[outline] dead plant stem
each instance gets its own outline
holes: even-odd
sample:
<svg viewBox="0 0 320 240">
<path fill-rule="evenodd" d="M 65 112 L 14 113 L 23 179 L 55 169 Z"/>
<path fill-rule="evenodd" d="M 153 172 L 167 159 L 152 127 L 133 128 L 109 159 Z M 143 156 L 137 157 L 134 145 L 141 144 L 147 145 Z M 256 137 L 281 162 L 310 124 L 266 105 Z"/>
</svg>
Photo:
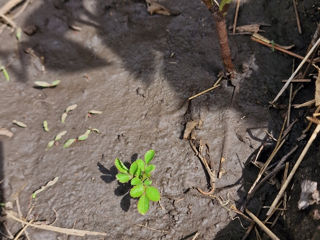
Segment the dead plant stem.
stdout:
<svg viewBox="0 0 320 240">
<path fill-rule="evenodd" d="M 302 161 L 309 149 L 316 137 L 320 130 L 320 124 L 318 124 L 303 150 L 294 166 L 290 173 L 288 177 L 282 186 L 277 196 L 276 197 L 267 213 L 267 216 L 270 215 L 277 204 L 282 197 L 288 185 L 292 179 L 295 173 Z"/>
</svg>

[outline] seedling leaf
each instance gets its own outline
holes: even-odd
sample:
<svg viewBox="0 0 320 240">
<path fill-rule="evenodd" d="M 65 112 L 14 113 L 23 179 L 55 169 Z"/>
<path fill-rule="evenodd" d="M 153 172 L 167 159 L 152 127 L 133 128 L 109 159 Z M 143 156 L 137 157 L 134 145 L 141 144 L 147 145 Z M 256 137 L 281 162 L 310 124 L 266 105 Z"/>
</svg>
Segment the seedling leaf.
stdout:
<svg viewBox="0 0 320 240">
<path fill-rule="evenodd" d="M 84 134 L 79 136 L 78 139 L 79 141 L 83 141 L 87 139 L 88 138 L 91 131 L 92 130 L 87 130 Z"/>
<path fill-rule="evenodd" d="M 28 126 L 24 123 L 16 120 L 13 120 L 13 123 L 22 128 L 26 128 Z"/>
<path fill-rule="evenodd" d="M 6 81 L 10 81 L 10 77 L 5 67 L 3 66 L 1 66 L 0 69 L 0 71 L 2 71 L 4 76 L 6 80 Z"/>
<path fill-rule="evenodd" d="M 131 185 L 134 186 L 142 184 L 142 182 L 138 177 L 134 177 L 131 181 Z"/>
<path fill-rule="evenodd" d="M 140 177 L 141 173 L 142 170 L 138 167 L 137 171 L 135 172 L 134 176 L 139 177 Z"/>
<path fill-rule="evenodd" d="M 44 131 L 49 132 L 48 124 L 47 120 L 44 120 L 43 123 L 43 127 Z"/>
<path fill-rule="evenodd" d="M 147 178 L 144 182 L 144 185 L 149 186 L 152 184 L 152 181 L 148 179 Z"/>
<path fill-rule="evenodd" d="M 16 38 L 19 42 L 21 39 L 22 31 L 20 27 L 18 29 L 17 27 L 16 34 Z"/>
<path fill-rule="evenodd" d="M 138 203 L 137 207 L 140 214 L 145 215 L 147 212 L 149 208 L 149 200 L 144 193 L 140 198 L 138 202 Z"/>
<path fill-rule="evenodd" d="M 144 192 L 144 187 L 141 183 L 140 185 L 137 185 L 133 187 L 130 191 L 130 196 L 134 198 L 137 198 L 141 196 Z"/>
<path fill-rule="evenodd" d="M 145 173 L 148 174 L 152 172 L 155 168 L 155 165 L 151 165 L 153 164 L 149 165 L 148 165 L 145 170 Z"/>
<path fill-rule="evenodd" d="M 119 172 L 124 173 L 128 173 L 128 169 L 122 162 L 122 161 L 117 158 L 115 160 L 115 165 Z"/>
<path fill-rule="evenodd" d="M 61 139 L 67 132 L 68 131 L 63 131 L 59 133 L 58 133 L 55 138 L 54 140 L 57 141 L 61 140 Z"/>
<path fill-rule="evenodd" d="M 135 175 L 136 172 L 138 168 L 138 166 L 137 162 L 133 162 L 130 167 L 129 172 L 131 175 Z"/>
<path fill-rule="evenodd" d="M 148 150 L 144 156 L 144 159 L 147 165 L 151 160 L 152 160 L 155 154 L 155 151 L 153 150 L 149 150 L 149 152 Z"/>
<path fill-rule="evenodd" d="M 131 178 L 131 176 L 125 173 L 118 173 L 116 176 L 117 180 L 121 183 L 127 183 Z"/>
<path fill-rule="evenodd" d="M 48 148 L 50 148 L 54 145 L 55 141 L 53 140 L 52 140 L 48 142 L 47 147 Z"/>
<path fill-rule="evenodd" d="M 77 139 L 68 139 L 64 144 L 63 148 L 67 148 L 71 146 L 76 140 Z"/>
<path fill-rule="evenodd" d="M 141 159 L 137 159 L 136 162 L 138 166 L 138 170 L 139 169 L 142 171 L 144 171 L 145 167 L 145 164 L 143 160 Z"/>
<path fill-rule="evenodd" d="M 60 82 L 60 80 L 56 80 L 54 81 L 51 83 L 50 83 L 43 81 L 36 81 L 34 82 L 35 86 L 43 88 L 52 88 L 57 86 Z"/>
<path fill-rule="evenodd" d="M 160 194 L 157 188 L 153 187 L 154 186 L 150 186 L 146 188 L 146 195 L 148 198 L 149 199 L 152 201 L 156 202 L 160 200 Z"/>
<path fill-rule="evenodd" d="M 231 0 L 222 0 L 220 4 L 219 5 L 219 11 L 223 13 L 221 14 L 225 14 L 229 6 L 228 5 L 233 1 Z"/>
</svg>

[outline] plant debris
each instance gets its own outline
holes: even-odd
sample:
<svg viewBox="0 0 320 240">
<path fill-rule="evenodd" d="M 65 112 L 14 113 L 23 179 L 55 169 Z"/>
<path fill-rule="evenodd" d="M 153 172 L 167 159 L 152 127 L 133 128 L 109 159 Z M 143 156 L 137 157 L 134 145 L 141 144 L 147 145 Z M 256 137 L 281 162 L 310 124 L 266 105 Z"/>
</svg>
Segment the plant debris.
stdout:
<svg viewBox="0 0 320 240">
<path fill-rule="evenodd" d="M 318 190 L 317 189 L 317 182 L 312 181 L 308 180 L 303 180 L 301 184 L 301 191 L 300 198 L 298 202 L 298 208 L 299 210 L 303 210 L 312 205 L 316 203 L 318 204 L 320 201 L 320 195 Z"/>
<path fill-rule="evenodd" d="M 34 83 L 36 87 L 45 88 L 53 88 L 57 86 L 58 84 L 59 86 L 60 80 L 56 80 L 54 81 L 51 83 L 50 83 L 43 81 L 35 81 Z"/>
<path fill-rule="evenodd" d="M 27 128 L 27 125 L 24 123 L 20 121 L 14 120 L 13 119 L 12 123 L 22 128 Z"/>
<path fill-rule="evenodd" d="M 46 184 L 42 186 L 41 187 L 41 188 L 32 193 L 32 198 L 35 199 L 37 195 L 51 186 L 52 186 L 58 181 L 59 177 L 55 177 L 54 179 L 50 181 Z"/>
<path fill-rule="evenodd" d="M 13 135 L 13 133 L 7 129 L 5 128 L 0 128 L 0 135 L 9 137 L 10 139 Z"/>
</svg>

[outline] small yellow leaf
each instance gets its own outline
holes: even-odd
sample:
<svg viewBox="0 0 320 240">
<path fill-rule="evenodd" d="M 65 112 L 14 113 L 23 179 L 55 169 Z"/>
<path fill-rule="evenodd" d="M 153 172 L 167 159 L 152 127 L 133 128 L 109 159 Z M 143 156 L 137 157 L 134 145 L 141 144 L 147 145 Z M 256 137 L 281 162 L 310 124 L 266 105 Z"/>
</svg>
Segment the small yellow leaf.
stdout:
<svg viewBox="0 0 320 240">
<path fill-rule="evenodd" d="M 59 133 L 58 133 L 55 138 L 54 140 L 57 141 L 59 141 L 67 132 L 68 131 L 63 131 Z"/>
<path fill-rule="evenodd" d="M 57 86 L 60 82 L 60 80 L 56 80 L 54 81 L 51 83 L 50 83 L 43 81 L 35 81 L 34 83 L 36 87 L 47 88 L 52 88 Z"/>
<path fill-rule="evenodd" d="M 22 31 L 20 27 L 18 29 L 17 27 L 16 34 L 16 38 L 19 42 L 21 39 Z"/>
<path fill-rule="evenodd" d="M 68 106 L 65 111 L 67 113 L 71 111 L 76 109 L 77 108 L 77 104 L 73 104 L 73 105 Z"/>
<path fill-rule="evenodd" d="M 63 148 L 67 148 L 71 146 L 77 139 L 68 139 L 64 144 Z"/>
<path fill-rule="evenodd" d="M 64 123 L 65 123 L 65 121 L 67 117 L 67 114 L 68 113 L 64 112 L 61 117 L 61 122 Z"/>
<path fill-rule="evenodd" d="M 48 124 L 47 120 L 44 120 L 43 123 L 43 127 L 44 131 L 49 132 Z"/>
<path fill-rule="evenodd" d="M 79 141 L 83 141 L 87 139 L 91 131 L 92 130 L 87 130 L 84 134 L 79 136 L 78 139 Z"/>
<path fill-rule="evenodd" d="M 49 142 L 48 141 L 47 148 L 49 148 L 53 147 L 53 146 L 55 142 L 56 141 L 52 140 Z"/>
</svg>

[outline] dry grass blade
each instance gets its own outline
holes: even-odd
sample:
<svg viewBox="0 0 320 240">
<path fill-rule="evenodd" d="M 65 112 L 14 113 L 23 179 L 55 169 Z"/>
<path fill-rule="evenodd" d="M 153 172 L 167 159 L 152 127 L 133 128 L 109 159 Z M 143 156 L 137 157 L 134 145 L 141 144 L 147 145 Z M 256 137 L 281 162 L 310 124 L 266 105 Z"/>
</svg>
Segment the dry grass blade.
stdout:
<svg viewBox="0 0 320 240">
<path fill-rule="evenodd" d="M 318 74 L 317 79 L 315 83 L 315 105 L 318 106 L 320 105 L 320 70 L 318 70 Z"/>
<path fill-rule="evenodd" d="M 220 85 L 221 79 L 222 81 L 223 76 L 220 76 L 218 79 L 211 88 L 209 88 L 199 93 L 194 95 L 194 96 L 189 97 L 188 100 L 191 100 L 204 94 L 214 89 L 219 87 Z"/>
<path fill-rule="evenodd" d="M 13 220 L 30 226 L 31 227 L 39 229 L 51 231 L 69 235 L 79 236 L 83 237 L 88 236 L 107 236 L 107 233 L 89 231 L 83 230 L 72 229 L 56 227 L 54 226 L 43 224 L 35 224 L 27 222 L 21 219 L 16 217 L 13 213 L 9 211 L 5 211 L 6 217 Z"/>
<path fill-rule="evenodd" d="M 302 31 L 300 21 L 299 15 L 298 13 L 296 0 L 292 0 L 293 2 L 293 3 L 295 14 L 296 19 L 297 23 L 298 30 L 299 34 L 302 34 Z"/>
<path fill-rule="evenodd" d="M 9 1 L 4 5 L 0 8 L 0 15 L 3 15 L 10 11 L 10 10 L 22 2 L 24 0 L 13 0 Z"/>
<path fill-rule="evenodd" d="M 204 94 L 212 90 L 214 90 L 214 89 L 219 87 L 221 85 L 216 85 L 218 86 L 214 86 L 203 91 L 193 96 L 188 98 L 188 100 L 191 100 Z"/>
<path fill-rule="evenodd" d="M 273 159 L 276 154 L 280 149 L 281 148 L 285 141 L 285 139 L 283 139 L 280 144 L 276 146 L 271 154 L 267 160 L 264 165 L 261 169 L 257 177 L 257 178 L 254 183 L 250 189 L 248 193 L 250 195 L 252 194 L 254 189 L 263 175 L 270 163 Z"/>
<path fill-rule="evenodd" d="M 26 231 L 27 227 L 31 226 L 29 225 L 32 224 L 33 220 L 32 220 L 26 224 L 16 236 L 14 239 L 14 240 L 18 240 L 19 238 L 23 233 L 24 232 Z"/>
<path fill-rule="evenodd" d="M 248 193 L 248 199 L 250 199 L 257 190 L 267 181 L 272 177 L 274 176 L 285 166 L 284 163 L 297 149 L 298 147 L 297 145 L 294 147 L 284 156 L 282 158 L 273 170 L 260 181 L 253 189 L 249 195 Z"/>
<path fill-rule="evenodd" d="M 299 157 L 293 168 L 288 177 L 282 186 L 277 196 L 276 197 L 267 213 L 267 215 L 270 215 L 273 211 L 273 210 L 283 195 L 288 185 L 292 179 L 295 173 L 302 161 L 304 157 L 308 151 L 311 145 L 315 139 L 318 134 L 320 130 L 320 124 L 318 124 L 310 138 Z"/>
<path fill-rule="evenodd" d="M 293 107 L 298 109 L 299 108 L 305 107 L 309 107 L 313 105 L 314 103 L 315 105 L 315 99 L 313 99 L 311 100 L 301 104 L 296 104 L 292 105 Z"/>
<path fill-rule="evenodd" d="M 277 44 L 273 44 L 269 41 L 264 40 L 264 38 L 258 37 L 262 35 L 254 34 L 253 34 L 251 38 L 254 41 L 271 48 L 274 49 L 275 49 L 289 55 L 302 60 L 304 59 L 304 57 L 288 50 L 282 46 L 281 46 Z"/>
<path fill-rule="evenodd" d="M 299 65 L 294 72 L 290 77 L 286 83 L 282 88 L 274 99 L 271 103 L 272 104 L 274 104 L 279 98 L 287 88 L 293 79 L 299 71 L 304 64 L 309 58 L 313 52 L 318 46 L 320 43 L 320 38 L 318 38 L 317 42 L 316 42 L 304 58 L 303 60 Z"/>
<path fill-rule="evenodd" d="M 264 225 L 262 221 L 261 221 L 251 212 L 247 209 L 245 211 L 262 229 L 272 240 L 280 240 L 271 230 Z"/>
<path fill-rule="evenodd" d="M 240 5 L 240 1 L 242 0 L 237 0 L 235 15 L 234 19 L 233 28 L 233 34 L 235 34 L 236 30 L 238 16 Z"/>
</svg>

